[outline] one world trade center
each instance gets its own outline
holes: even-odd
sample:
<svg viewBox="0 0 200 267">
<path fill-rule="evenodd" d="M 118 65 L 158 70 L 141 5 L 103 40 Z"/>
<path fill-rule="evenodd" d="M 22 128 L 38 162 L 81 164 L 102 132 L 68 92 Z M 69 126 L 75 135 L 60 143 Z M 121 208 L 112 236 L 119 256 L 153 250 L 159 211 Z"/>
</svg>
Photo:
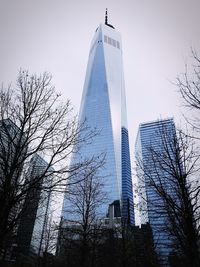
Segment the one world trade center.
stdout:
<svg viewBox="0 0 200 267">
<path fill-rule="evenodd" d="M 91 44 L 85 80 L 79 116 L 79 122 L 86 121 L 87 125 L 93 129 L 99 130 L 99 133 L 91 144 L 82 149 L 81 153 L 89 157 L 101 153 L 105 153 L 105 164 L 102 170 L 102 176 L 104 180 L 104 189 L 107 196 L 107 203 L 102 211 L 106 216 L 109 205 L 115 202 L 119 203 L 120 209 L 120 217 L 134 225 L 134 212 L 133 195 L 131 169 L 127 122 L 125 91 L 123 68 L 121 36 L 112 25 L 108 24 L 106 10 L 105 24 L 100 24 L 95 33 Z M 63 211 L 65 206 L 70 204 L 67 199 L 64 199 Z M 63 217 L 68 216 L 63 213 Z"/>
</svg>

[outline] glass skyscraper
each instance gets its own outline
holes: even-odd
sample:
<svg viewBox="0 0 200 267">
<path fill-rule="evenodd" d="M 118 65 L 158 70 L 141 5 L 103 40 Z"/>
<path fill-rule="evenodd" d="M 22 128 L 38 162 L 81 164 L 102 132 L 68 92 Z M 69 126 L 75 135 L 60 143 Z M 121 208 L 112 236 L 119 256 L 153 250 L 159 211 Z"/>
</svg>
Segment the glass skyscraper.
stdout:
<svg viewBox="0 0 200 267">
<path fill-rule="evenodd" d="M 103 177 L 104 189 L 107 196 L 107 203 L 102 205 L 101 214 L 106 217 L 109 205 L 116 201 L 120 201 L 121 212 L 121 216 L 134 225 L 134 215 L 133 196 L 130 159 L 128 135 L 126 108 L 125 92 L 123 68 L 122 55 L 122 46 L 120 33 L 116 31 L 112 25 L 108 24 L 106 15 L 105 24 L 100 24 L 96 31 L 91 44 L 83 92 L 79 116 L 80 123 L 86 120 L 86 124 L 99 132 L 98 136 L 94 138 L 93 142 L 80 150 L 81 154 L 88 157 L 104 153 L 106 156 L 106 162 L 99 175 Z M 65 208 L 69 203 L 65 198 L 63 208 L 63 218 L 68 216 L 64 212 Z M 76 162 L 76 155 L 74 159 Z"/>
<path fill-rule="evenodd" d="M 35 188 L 34 186 L 26 196 L 23 206 L 21 217 L 18 228 L 17 238 L 18 248 L 18 253 L 25 255 L 31 255 L 31 252 L 41 256 L 45 246 L 45 240 L 44 236 L 47 231 L 49 217 L 50 217 L 52 197 L 51 193 L 47 190 L 42 190 L 42 186 L 47 187 L 51 185 L 53 177 L 53 174 L 50 173 L 54 171 L 52 167 L 50 167 L 46 179 L 41 179 L 37 184 Z M 29 168 L 27 174 L 27 179 L 33 180 L 42 175 L 45 171 L 48 165 L 48 163 L 42 157 L 36 154 L 30 159 Z"/>
<path fill-rule="evenodd" d="M 161 266 L 168 266 L 168 257 L 172 249 L 172 244 L 170 240 L 169 235 L 166 231 L 166 214 L 164 208 L 163 201 L 160 196 L 156 193 L 155 188 L 151 186 L 152 180 L 159 185 L 160 181 L 164 185 L 167 192 L 171 194 L 172 198 L 176 196 L 173 193 L 173 184 L 170 183 L 169 172 L 165 171 L 164 168 L 159 168 L 160 161 L 156 162 L 152 155 L 153 151 L 159 155 L 165 155 L 166 146 L 170 146 L 175 134 L 175 125 L 173 119 L 164 119 L 166 120 L 161 120 L 150 122 L 140 124 L 136 141 L 135 152 L 138 163 L 137 172 L 138 179 L 139 201 L 140 220 L 141 224 L 149 223 L 152 229 L 155 247 L 159 257 Z M 174 158 L 172 154 L 170 158 Z"/>
</svg>

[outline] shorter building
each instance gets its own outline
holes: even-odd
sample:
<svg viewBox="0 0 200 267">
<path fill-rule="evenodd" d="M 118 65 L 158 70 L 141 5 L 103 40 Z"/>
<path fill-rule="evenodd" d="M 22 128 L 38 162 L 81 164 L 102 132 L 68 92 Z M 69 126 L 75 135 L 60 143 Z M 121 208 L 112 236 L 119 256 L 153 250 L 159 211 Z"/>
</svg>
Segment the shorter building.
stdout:
<svg viewBox="0 0 200 267">
<path fill-rule="evenodd" d="M 102 222 L 102 223 L 104 226 L 109 228 L 112 229 L 115 227 L 119 227 L 121 226 L 121 222 L 122 218 L 121 217 L 120 202 L 118 200 L 116 201 L 115 201 L 109 205 L 108 210 L 107 216 Z"/>
<path fill-rule="evenodd" d="M 32 188 L 28 192 L 25 199 L 18 228 L 17 237 L 17 257 L 24 256 L 32 256 L 36 255 L 39 256 L 42 254 L 44 243 L 44 237 L 48 222 L 50 212 L 51 198 L 51 192 L 42 188 L 46 187 L 47 188 L 53 177 L 51 174 L 47 174 L 48 178 L 46 182 L 46 178 L 42 177 L 48 165 L 48 164 L 43 158 L 36 154 L 31 160 L 30 165 L 28 172 L 27 179 L 29 179 L 29 182 L 32 181 Z"/>
<path fill-rule="evenodd" d="M 59 263 L 62 265 L 78 267 L 82 265 L 82 258 L 85 261 L 84 266 L 101 266 L 108 267 L 113 266 L 118 267 L 122 266 L 153 267 L 158 267 L 157 255 L 155 251 L 151 227 L 148 223 L 140 227 L 131 225 L 130 226 L 129 222 L 121 217 L 120 205 L 119 201 L 115 201 L 109 205 L 106 218 L 95 221 L 95 223 L 90 225 L 81 225 L 80 223 L 68 222 L 65 219 L 61 220 L 57 245 L 56 257 Z"/>
<path fill-rule="evenodd" d="M 24 161 L 26 157 L 27 147 L 25 135 L 21 129 L 10 119 L 4 119 L 0 121 L 0 232 L 1 238 L 0 261 L 2 257 L 5 260 L 12 260 L 12 253 L 15 248 L 15 243 L 14 241 L 16 236 L 18 216 L 21 207 L 17 197 L 18 193 L 20 190 L 22 172 L 24 165 Z"/>
<path fill-rule="evenodd" d="M 175 125 L 173 119 L 167 119 L 163 120 L 159 120 L 140 124 L 136 141 L 135 151 L 137 162 L 137 171 L 139 194 L 139 207 L 141 224 L 149 223 L 152 229 L 154 241 L 161 266 L 169 266 L 168 259 L 172 248 L 172 244 L 166 229 L 167 219 L 163 201 L 156 191 L 152 183 L 159 185 L 159 182 L 163 184 L 168 192 L 171 192 L 171 196 L 173 197 L 173 185 L 169 181 L 169 173 L 163 169 L 159 167 L 153 156 L 152 151 L 158 155 L 164 155 L 166 145 L 169 145 L 175 133 Z M 171 155 L 172 159 L 173 155 Z"/>
<path fill-rule="evenodd" d="M 158 267 L 157 255 L 155 251 L 151 227 L 149 224 L 141 225 L 141 227 L 128 225 L 127 224 L 121 225 L 121 219 L 119 224 L 112 218 L 110 223 L 95 225 L 90 230 L 90 234 L 84 241 L 84 235 L 82 235 L 82 229 L 78 226 L 71 225 L 71 228 L 63 224 L 59 233 L 58 244 L 56 256 L 57 261 L 62 265 L 78 267 L 81 266 L 82 260 L 84 257 L 85 264 L 84 266 L 94 266 L 98 267 L 102 266 L 107 267 L 113 266 L 118 267 L 124 266 L 151 267 Z M 111 212 L 113 212 L 114 205 L 110 205 Z M 65 224 L 65 220 L 61 223 Z"/>
</svg>

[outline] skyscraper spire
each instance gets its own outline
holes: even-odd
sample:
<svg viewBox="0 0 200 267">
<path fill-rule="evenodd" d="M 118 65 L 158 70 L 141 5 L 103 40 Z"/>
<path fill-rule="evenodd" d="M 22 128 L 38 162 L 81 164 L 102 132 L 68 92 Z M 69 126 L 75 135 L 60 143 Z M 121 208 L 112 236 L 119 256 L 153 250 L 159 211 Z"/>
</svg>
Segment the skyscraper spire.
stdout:
<svg viewBox="0 0 200 267">
<path fill-rule="evenodd" d="M 107 25 L 108 19 L 107 13 L 107 9 L 106 7 L 105 18 L 105 25 Z"/>
<path fill-rule="evenodd" d="M 106 7 L 105 18 L 105 25 L 106 25 L 114 29 L 114 27 L 110 24 L 108 24 L 108 14 L 107 9 Z"/>
</svg>

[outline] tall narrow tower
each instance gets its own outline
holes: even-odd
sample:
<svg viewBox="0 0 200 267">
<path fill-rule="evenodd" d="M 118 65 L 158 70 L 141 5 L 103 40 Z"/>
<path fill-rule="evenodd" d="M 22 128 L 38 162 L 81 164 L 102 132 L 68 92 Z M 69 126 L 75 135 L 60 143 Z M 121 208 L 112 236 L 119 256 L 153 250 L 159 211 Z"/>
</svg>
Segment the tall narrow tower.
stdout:
<svg viewBox="0 0 200 267">
<path fill-rule="evenodd" d="M 169 257 L 173 247 L 171 237 L 166 229 L 168 224 L 168 216 L 164 200 L 160 196 L 152 185 L 152 180 L 159 187 L 160 183 L 164 187 L 168 195 L 174 200 L 178 192 L 175 192 L 175 183 L 173 183 L 173 173 L 168 170 L 175 166 L 176 160 L 174 152 L 172 147 L 174 146 L 174 137 L 176 133 L 174 121 L 171 117 L 170 119 L 159 120 L 140 124 L 137 136 L 135 150 L 136 158 L 140 163 L 137 169 L 138 178 L 139 202 L 140 220 L 141 224 L 149 223 L 152 229 L 154 242 L 156 245 L 156 249 L 161 266 L 169 267 Z M 154 157 L 155 153 L 160 159 L 160 161 Z"/>
<path fill-rule="evenodd" d="M 121 216 L 134 225 L 134 216 L 133 197 L 130 158 L 127 123 L 125 92 L 123 68 L 122 55 L 122 46 L 120 33 L 116 31 L 112 25 L 108 24 L 107 11 L 106 9 L 105 24 L 100 24 L 96 31 L 91 44 L 83 92 L 79 117 L 80 122 L 86 120 L 86 124 L 93 129 L 97 129 L 100 133 L 94 140 L 91 145 L 87 146 L 81 150 L 82 155 L 90 156 L 97 155 L 104 152 L 106 156 L 106 163 L 101 174 L 104 179 L 104 189 L 108 199 L 107 204 L 102 207 L 102 212 L 106 215 L 109 205 L 115 201 L 119 201 L 121 209 Z"/>
</svg>

